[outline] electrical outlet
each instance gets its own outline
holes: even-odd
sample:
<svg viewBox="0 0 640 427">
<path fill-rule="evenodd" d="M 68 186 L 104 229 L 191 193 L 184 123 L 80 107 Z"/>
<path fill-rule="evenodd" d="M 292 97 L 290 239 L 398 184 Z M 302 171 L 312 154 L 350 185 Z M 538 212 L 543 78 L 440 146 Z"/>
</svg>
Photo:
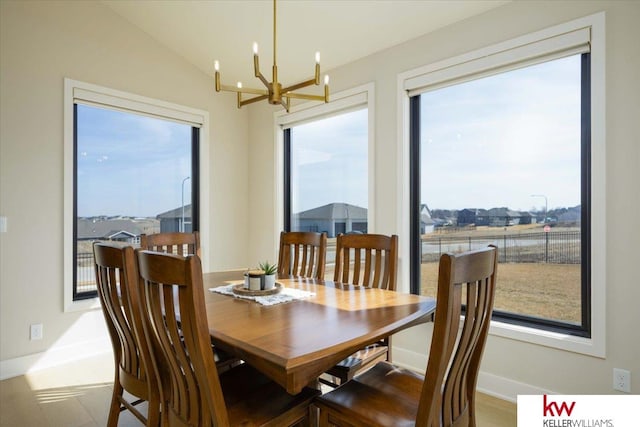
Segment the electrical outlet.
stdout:
<svg viewBox="0 0 640 427">
<path fill-rule="evenodd" d="M 30 327 L 30 340 L 39 340 L 43 339 L 43 324 L 32 324 Z"/>
<path fill-rule="evenodd" d="M 617 368 L 613 368 L 613 389 L 616 390 L 628 393 L 630 393 L 631 389 L 630 384 L 631 379 L 631 375 L 630 371 Z"/>
</svg>

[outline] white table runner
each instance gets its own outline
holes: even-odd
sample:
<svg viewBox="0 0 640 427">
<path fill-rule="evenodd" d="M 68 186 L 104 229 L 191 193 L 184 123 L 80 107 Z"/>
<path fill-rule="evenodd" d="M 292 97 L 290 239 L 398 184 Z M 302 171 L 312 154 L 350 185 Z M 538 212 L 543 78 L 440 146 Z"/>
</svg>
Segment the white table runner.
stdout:
<svg viewBox="0 0 640 427">
<path fill-rule="evenodd" d="M 209 288 L 209 291 L 216 292 L 221 294 L 228 295 L 238 298 L 252 300 L 262 305 L 266 305 L 266 306 L 289 302 L 302 299 L 310 298 L 316 296 L 315 292 L 306 291 L 293 288 L 289 288 L 283 287 L 279 293 L 265 296 L 253 296 L 239 295 L 233 292 L 233 287 L 238 284 L 230 284 L 232 285 L 218 286 L 220 287 Z"/>
</svg>

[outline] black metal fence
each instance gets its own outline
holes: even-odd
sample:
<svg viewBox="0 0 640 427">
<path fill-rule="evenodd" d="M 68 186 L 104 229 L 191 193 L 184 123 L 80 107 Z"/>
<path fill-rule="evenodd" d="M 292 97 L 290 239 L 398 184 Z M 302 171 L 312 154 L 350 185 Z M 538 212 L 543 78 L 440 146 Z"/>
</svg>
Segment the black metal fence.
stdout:
<svg viewBox="0 0 640 427">
<path fill-rule="evenodd" d="M 499 249 L 500 262 L 511 263 L 543 263 L 566 264 L 579 264 L 581 255 L 581 234 L 579 230 L 557 231 L 516 234 L 455 236 L 437 235 L 422 236 L 421 245 L 421 258 L 423 263 L 430 262 L 437 262 L 443 253 L 455 253 L 482 248 L 490 244 L 496 245 Z"/>
<path fill-rule="evenodd" d="M 97 291 L 97 284 L 96 286 L 94 259 L 93 253 L 78 253 L 77 256 L 76 281 L 76 293 L 84 293 Z"/>
<path fill-rule="evenodd" d="M 423 263 L 432 262 L 437 262 L 443 253 L 456 253 L 485 247 L 490 244 L 496 245 L 499 249 L 500 262 L 513 263 L 543 263 L 566 264 L 579 264 L 581 253 L 581 238 L 579 229 L 569 231 L 555 231 L 517 234 L 453 236 L 447 235 L 431 235 L 423 236 L 421 243 L 421 258 Z M 97 291 L 96 286 L 93 253 L 77 253 L 77 293 Z M 335 241 L 328 243 L 327 263 L 333 263 L 335 255 Z"/>
</svg>

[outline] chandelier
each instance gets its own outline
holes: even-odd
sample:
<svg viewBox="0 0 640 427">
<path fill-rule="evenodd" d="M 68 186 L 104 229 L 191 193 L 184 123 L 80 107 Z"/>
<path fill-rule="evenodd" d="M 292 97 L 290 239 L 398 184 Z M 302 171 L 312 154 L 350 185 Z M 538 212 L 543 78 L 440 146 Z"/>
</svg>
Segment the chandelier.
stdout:
<svg viewBox="0 0 640 427">
<path fill-rule="evenodd" d="M 278 72 L 276 60 L 276 0 L 273 0 L 273 51 L 272 82 L 269 82 L 259 70 L 258 44 L 254 42 L 253 49 L 254 75 L 265 85 L 266 89 L 260 89 L 244 88 L 239 81 L 236 86 L 225 85 L 221 85 L 220 78 L 220 68 L 219 61 L 214 61 L 215 75 L 215 86 L 216 92 L 224 91 L 237 92 L 237 107 L 240 108 L 245 105 L 265 100 L 274 105 L 281 105 L 289 112 L 291 99 L 301 99 L 325 102 L 329 102 L 329 75 L 324 75 L 324 95 L 317 95 L 294 92 L 300 89 L 313 85 L 320 85 L 320 54 L 316 51 L 315 58 L 315 73 L 313 78 L 284 88 L 278 80 Z M 258 95 L 247 99 L 242 98 L 243 94 Z"/>
</svg>

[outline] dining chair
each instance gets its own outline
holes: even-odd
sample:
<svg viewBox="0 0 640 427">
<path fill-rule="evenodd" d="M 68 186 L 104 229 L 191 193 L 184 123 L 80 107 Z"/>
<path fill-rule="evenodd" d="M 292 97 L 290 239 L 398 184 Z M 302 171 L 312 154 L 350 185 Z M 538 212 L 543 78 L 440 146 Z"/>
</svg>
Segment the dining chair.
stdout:
<svg viewBox="0 0 640 427">
<path fill-rule="evenodd" d="M 185 256 L 194 254 L 200 257 L 201 255 L 200 239 L 198 230 L 190 233 L 182 232 L 166 232 L 147 235 L 143 233 L 140 237 L 140 248 L 144 250 L 148 250 Z M 223 350 L 214 347 L 214 355 L 218 370 L 220 373 L 241 363 L 240 359 L 231 355 Z"/>
<path fill-rule="evenodd" d="M 182 232 L 169 232 L 152 234 L 148 235 L 144 234 L 140 235 L 140 248 L 144 250 L 150 250 L 160 252 L 171 253 L 181 255 L 196 254 L 201 257 L 200 239 L 199 232 L 195 231 L 190 233 Z"/>
<path fill-rule="evenodd" d="M 107 426 L 117 427 L 120 412 L 127 409 L 146 426 L 159 426 L 160 414 L 160 395 L 152 365 L 150 352 L 143 334 L 142 314 L 138 289 L 138 269 L 133 248 L 113 246 L 107 243 L 94 243 L 93 247 L 98 294 L 113 347 L 115 367 L 115 376 Z M 135 406 L 147 400 L 147 414 L 146 416 Z M 124 391 L 138 399 L 131 402 L 124 397 Z"/>
<path fill-rule="evenodd" d="M 497 262 L 497 248 L 491 245 L 487 248 L 455 255 L 445 254 L 440 257 L 435 318 L 427 368 L 424 376 L 384 361 L 340 387 L 317 398 L 315 404 L 319 409 L 319 426 L 420 426 L 475 426 L 475 392 L 480 364 L 490 324 L 495 293 Z"/>
<path fill-rule="evenodd" d="M 345 283 L 369 287 L 373 287 L 391 290 L 396 290 L 397 252 L 398 236 L 394 235 L 389 236 L 378 234 L 339 234 L 336 240 L 336 248 L 334 278 L 335 282 Z"/>
<path fill-rule="evenodd" d="M 170 254 L 138 250 L 138 261 L 143 290 L 145 330 L 153 350 L 153 363 L 155 371 L 161 380 L 162 420 L 164 426 L 290 426 L 298 424 L 310 425 L 310 404 L 320 391 L 305 387 L 299 394 L 290 395 L 282 388 L 246 363 L 218 375 L 210 345 L 210 338 L 205 304 L 201 262 L 197 255 L 184 257 Z"/>
<path fill-rule="evenodd" d="M 311 232 L 288 232 L 282 231 L 280 235 L 280 245 L 278 259 L 278 277 L 285 277 L 293 276 L 298 277 L 313 278 L 324 281 L 327 241 L 327 237 L 326 233 Z"/>
<path fill-rule="evenodd" d="M 389 236 L 378 234 L 339 234 L 336 241 L 336 247 L 334 281 L 368 287 L 372 287 L 396 291 L 397 254 L 398 235 Z M 390 338 L 386 337 L 379 342 L 369 345 L 339 362 L 325 373 L 331 377 L 331 381 L 324 376 L 319 379 L 324 384 L 334 387 L 351 379 L 358 373 L 362 372 L 381 360 L 390 360 L 391 353 Z"/>
</svg>

